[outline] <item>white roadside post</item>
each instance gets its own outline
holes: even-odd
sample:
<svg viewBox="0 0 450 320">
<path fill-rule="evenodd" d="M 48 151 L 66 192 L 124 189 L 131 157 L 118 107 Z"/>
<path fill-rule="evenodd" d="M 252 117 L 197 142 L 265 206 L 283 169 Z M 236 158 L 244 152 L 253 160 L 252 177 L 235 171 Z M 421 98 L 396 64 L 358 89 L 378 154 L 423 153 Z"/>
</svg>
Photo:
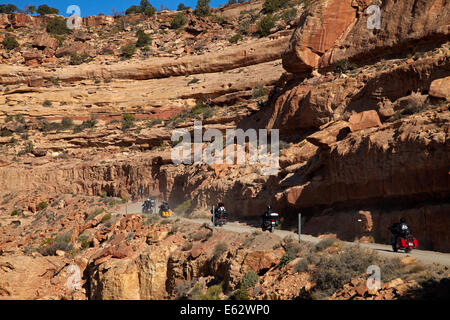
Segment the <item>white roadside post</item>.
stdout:
<svg viewBox="0 0 450 320">
<path fill-rule="evenodd" d="M 215 210 L 215 206 L 213 206 L 212 211 L 212 227 L 214 231 L 215 223 L 215 213 L 214 215 Z"/>
<path fill-rule="evenodd" d="M 299 213 L 298 216 L 298 240 L 300 243 L 301 237 L 301 213 Z"/>
</svg>

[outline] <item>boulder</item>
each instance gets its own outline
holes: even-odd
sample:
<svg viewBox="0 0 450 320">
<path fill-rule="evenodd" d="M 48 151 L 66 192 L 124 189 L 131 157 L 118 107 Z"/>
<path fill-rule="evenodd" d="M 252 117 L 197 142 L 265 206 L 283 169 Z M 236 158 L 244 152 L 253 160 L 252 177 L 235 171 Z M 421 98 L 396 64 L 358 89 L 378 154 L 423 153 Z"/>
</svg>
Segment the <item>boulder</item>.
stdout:
<svg viewBox="0 0 450 320">
<path fill-rule="evenodd" d="M 378 127 L 382 125 L 379 117 L 377 112 L 374 110 L 368 110 L 370 111 L 365 111 L 358 113 L 352 115 L 349 120 L 349 125 L 351 129 L 352 132 L 365 129 L 374 127 Z"/>
<path fill-rule="evenodd" d="M 48 34 L 46 33 L 42 33 L 35 38 L 32 44 L 35 48 L 36 47 L 41 50 L 48 48 L 55 50 L 58 48 L 59 42 L 58 40 L 52 37 Z"/>
<path fill-rule="evenodd" d="M 447 101 L 450 100 L 450 76 L 448 77 L 447 77 L 435 80 L 431 83 L 429 93 L 430 96 L 438 98 L 446 99 Z"/>
</svg>

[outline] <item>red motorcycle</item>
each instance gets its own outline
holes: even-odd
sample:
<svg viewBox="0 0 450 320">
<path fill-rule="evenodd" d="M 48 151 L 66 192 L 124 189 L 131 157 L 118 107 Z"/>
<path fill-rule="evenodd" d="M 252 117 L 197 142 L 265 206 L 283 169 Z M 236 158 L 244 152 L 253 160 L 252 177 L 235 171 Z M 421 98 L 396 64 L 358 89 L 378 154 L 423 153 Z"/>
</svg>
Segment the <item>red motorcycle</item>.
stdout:
<svg viewBox="0 0 450 320">
<path fill-rule="evenodd" d="M 397 239 L 397 242 L 392 245 L 394 253 L 395 252 L 396 252 L 400 249 L 405 251 L 406 253 L 410 252 L 413 248 L 417 248 L 418 246 L 418 242 L 416 238 L 411 235 L 409 235 L 405 237 L 400 237 L 400 235 Z"/>
</svg>

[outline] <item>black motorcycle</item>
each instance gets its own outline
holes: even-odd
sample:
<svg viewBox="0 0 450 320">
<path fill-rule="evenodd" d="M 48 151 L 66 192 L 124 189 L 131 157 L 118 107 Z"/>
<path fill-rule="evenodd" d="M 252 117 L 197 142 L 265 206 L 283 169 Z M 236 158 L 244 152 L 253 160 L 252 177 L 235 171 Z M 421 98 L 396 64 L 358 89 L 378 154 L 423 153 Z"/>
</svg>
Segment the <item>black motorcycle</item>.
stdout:
<svg viewBox="0 0 450 320">
<path fill-rule="evenodd" d="M 275 227 L 279 225 L 280 223 L 279 214 L 277 213 L 272 212 L 264 215 L 263 216 L 262 227 L 262 231 L 269 230 L 272 234 L 274 231 Z"/>
<path fill-rule="evenodd" d="M 154 200 L 146 200 L 142 205 L 142 213 L 145 214 L 152 214 L 154 213 L 154 209 L 156 206 L 156 204 Z"/>
<path fill-rule="evenodd" d="M 228 215 L 226 209 L 223 207 L 220 207 L 214 210 L 214 214 L 212 218 L 214 226 L 222 226 L 226 224 Z"/>
</svg>

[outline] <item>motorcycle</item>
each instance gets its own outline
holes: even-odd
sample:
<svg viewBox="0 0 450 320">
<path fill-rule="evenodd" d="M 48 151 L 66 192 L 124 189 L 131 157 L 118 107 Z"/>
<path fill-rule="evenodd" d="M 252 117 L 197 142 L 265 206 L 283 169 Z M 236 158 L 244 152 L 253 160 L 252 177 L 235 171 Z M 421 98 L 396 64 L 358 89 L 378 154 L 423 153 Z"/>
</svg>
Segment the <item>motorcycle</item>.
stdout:
<svg viewBox="0 0 450 320">
<path fill-rule="evenodd" d="M 278 213 L 270 213 L 268 217 L 264 217 L 263 220 L 262 227 L 262 231 L 268 230 L 272 233 L 274 232 L 274 228 L 280 224 L 279 215 Z"/>
<path fill-rule="evenodd" d="M 145 202 L 144 202 L 142 206 L 142 213 L 145 214 L 153 214 L 154 212 L 154 207 L 151 203 Z"/>
<path fill-rule="evenodd" d="M 214 226 L 222 226 L 226 224 L 227 220 L 227 213 L 225 209 L 223 208 L 219 208 L 215 213 L 213 219 Z"/>
<path fill-rule="evenodd" d="M 404 237 L 400 236 L 397 238 L 397 242 L 392 244 L 393 250 L 395 252 L 396 252 L 400 249 L 405 251 L 405 254 L 409 252 L 413 249 L 418 247 L 418 242 L 416 238 L 411 235 L 409 235 Z M 393 239 L 392 242 L 394 242 Z"/>
<path fill-rule="evenodd" d="M 167 218 L 172 216 L 173 214 L 173 212 L 172 212 L 167 204 L 164 204 L 160 206 L 160 208 L 159 213 L 161 217 Z"/>
</svg>

